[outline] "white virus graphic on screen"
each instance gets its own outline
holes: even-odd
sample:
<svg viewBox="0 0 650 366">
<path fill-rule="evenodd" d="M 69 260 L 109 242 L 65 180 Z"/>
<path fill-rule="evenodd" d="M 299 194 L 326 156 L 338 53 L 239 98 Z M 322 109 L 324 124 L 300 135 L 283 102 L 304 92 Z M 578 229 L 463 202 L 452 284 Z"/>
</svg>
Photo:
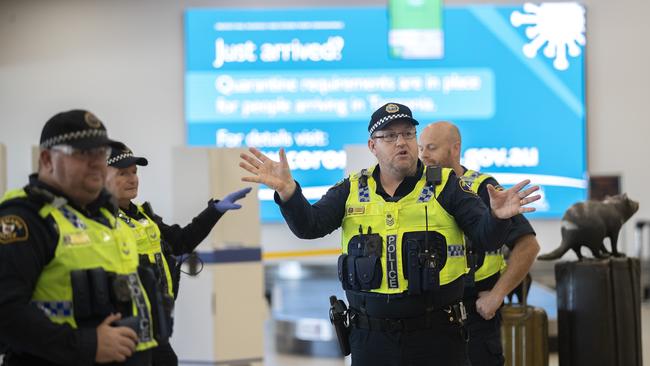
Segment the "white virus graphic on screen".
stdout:
<svg viewBox="0 0 650 366">
<path fill-rule="evenodd" d="M 586 45 L 585 32 L 585 8 L 577 3 L 543 3 L 539 5 L 527 3 L 523 7 L 524 13 L 515 10 L 510 17 L 511 24 L 515 27 L 527 25 L 525 32 L 527 36 L 531 41 L 523 46 L 523 54 L 529 58 L 534 58 L 540 48 L 544 47 L 543 53 L 546 57 L 554 59 L 553 64 L 557 70 L 566 70 L 570 66 L 567 56 L 576 57 L 582 53 L 581 46 Z"/>
</svg>

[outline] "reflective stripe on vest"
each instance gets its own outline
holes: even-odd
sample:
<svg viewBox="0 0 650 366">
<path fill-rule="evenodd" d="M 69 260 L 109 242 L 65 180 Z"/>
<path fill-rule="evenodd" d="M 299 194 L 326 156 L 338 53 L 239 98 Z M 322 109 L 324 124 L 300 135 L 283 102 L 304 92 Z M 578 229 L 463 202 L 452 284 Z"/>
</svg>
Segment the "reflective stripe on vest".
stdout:
<svg viewBox="0 0 650 366">
<path fill-rule="evenodd" d="M 171 274 L 166 260 L 162 252 L 161 239 L 161 233 L 157 224 L 146 214 L 141 206 L 137 206 L 139 212 L 145 218 L 138 220 L 130 217 L 120 210 L 118 216 L 133 232 L 136 239 L 138 251 L 139 255 L 146 255 L 150 263 L 158 268 L 158 272 L 165 275 L 161 282 L 163 290 L 173 298 L 173 292 Z"/>
<path fill-rule="evenodd" d="M 372 168 L 350 176 L 350 192 L 347 198 L 342 226 L 342 252 L 347 254 L 347 245 L 351 238 L 359 233 L 359 226 L 366 232 L 369 226 L 372 232 L 380 235 L 383 239 L 381 263 L 383 274 L 380 287 L 371 292 L 387 294 L 401 293 L 407 290 L 409 284 L 404 275 L 404 263 L 402 263 L 402 235 L 408 232 L 423 232 L 427 230 L 427 224 L 425 218 L 425 207 L 427 207 L 428 219 L 428 231 L 440 233 L 447 241 L 447 259 L 440 272 L 440 284 L 445 285 L 459 278 L 468 271 L 466 262 L 464 238 L 453 217 L 447 213 L 433 196 L 439 195 L 447 182 L 451 169 L 443 169 L 443 180 L 434 190 L 426 185 L 426 170 L 413 190 L 397 202 L 387 202 L 376 193 L 376 182 L 372 176 Z"/>
<path fill-rule="evenodd" d="M 474 274 L 475 281 L 480 281 L 490 277 L 499 272 L 502 272 L 506 267 L 506 263 L 501 249 L 493 251 L 485 252 L 485 258 L 481 266 L 477 269 Z M 461 178 L 470 188 L 474 192 L 478 194 L 479 188 L 484 181 L 492 177 L 490 175 L 471 170 L 467 170 Z"/>
<path fill-rule="evenodd" d="M 32 296 L 32 303 L 43 311 L 52 322 L 60 324 L 66 323 L 74 328 L 78 328 L 73 313 L 73 292 L 71 282 L 71 271 L 84 270 L 101 267 L 108 272 L 126 276 L 132 299 L 132 313 L 140 318 L 139 341 L 136 350 L 143 350 L 155 347 L 157 343 L 154 339 L 149 301 L 137 275 L 138 259 L 135 239 L 130 232 L 122 230 L 123 224 L 107 210 L 101 207 L 100 211 L 110 224 L 110 228 L 85 216 L 70 206 L 64 204 L 59 207 L 46 203 L 38 213 L 43 218 L 52 217 L 57 227 L 59 235 L 54 257 L 41 271 Z M 2 200 L 26 197 L 25 190 L 17 190 L 8 193 Z"/>
</svg>

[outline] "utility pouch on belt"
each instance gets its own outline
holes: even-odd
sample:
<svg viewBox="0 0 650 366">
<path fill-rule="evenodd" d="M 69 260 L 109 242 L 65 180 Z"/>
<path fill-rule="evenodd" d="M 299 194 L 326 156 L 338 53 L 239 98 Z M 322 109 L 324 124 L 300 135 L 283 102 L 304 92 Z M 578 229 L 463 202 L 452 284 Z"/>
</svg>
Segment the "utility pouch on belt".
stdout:
<svg viewBox="0 0 650 366">
<path fill-rule="evenodd" d="M 338 260 L 338 275 L 344 289 L 357 290 L 369 290 L 379 288 L 381 284 L 382 276 L 382 272 L 381 259 L 383 247 L 382 237 L 378 234 L 372 234 L 370 227 L 367 234 L 363 234 L 360 226 L 360 234 L 352 237 L 348 243 L 348 249 L 347 254 L 342 254 Z"/>
<path fill-rule="evenodd" d="M 409 281 L 408 286 L 409 294 L 415 295 L 430 291 L 437 291 L 440 286 L 440 272 L 446 261 L 446 239 L 439 233 L 431 231 L 424 232 L 411 232 L 403 234 L 403 238 L 404 248 L 402 252 L 402 259 L 405 264 L 404 269 L 404 276 Z"/>
<path fill-rule="evenodd" d="M 351 353 L 349 339 L 349 325 L 347 307 L 343 300 L 339 300 L 334 296 L 330 296 L 330 308 L 329 312 L 330 320 L 335 329 L 341 352 L 345 357 Z"/>
<path fill-rule="evenodd" d="M 412 295 L 418 295 L 422 293 L 422 276 L 420 275 L 421 271 L 421 265 L 419 261 L 419 256 L 420 250 L 417 241 L 418 240 L 410 239 L 406 241 L 406 253 L 407 257 L 405 262 L 406 268 L 405 278 L 408 279 L 408 292 Z"/>
<path fill-rule="evenodd" d="M 102 268 L 95 268 L 86 270 L 76 270 L 71 272 L 71 283 L 73 295 L 73 311 L 75 320 L 80 327 L 93 327 L 99 324 L 106 317 L 116 310 L 111 296 L 111 292 L 109 274 Z"/>
<path fill-rule="evenodd" d="M 161 344 L 166 344 L 171 334 L 169 320 L 171 314 L 166 314 L 165 307 L 165 301 L 153 271 L 149 266 L 138 266 L 138 273 L 143 286 L 148 296 L 151 307 L 151 313 L 153 321 L 154 338 Z"/>
<path fill-rule="evenodd" d="M 94 314 L 102 319 L 111 314 L 114 310 L 112 305 L 110 296 L 109 279 L 107 273 L 101 268 L 94 268 L 87 271 L 92 290 L 92 305 Z"/>
<path fill-rule="evenodd" d="M 86 325 L 91 318 L 93 313 L 92 310 L 92 306 L 90 288 L 86 270 L 75 270 L 70 272 L 73 297 L 73 312 L 75 320 L 80 327 Z"/>
</svg>

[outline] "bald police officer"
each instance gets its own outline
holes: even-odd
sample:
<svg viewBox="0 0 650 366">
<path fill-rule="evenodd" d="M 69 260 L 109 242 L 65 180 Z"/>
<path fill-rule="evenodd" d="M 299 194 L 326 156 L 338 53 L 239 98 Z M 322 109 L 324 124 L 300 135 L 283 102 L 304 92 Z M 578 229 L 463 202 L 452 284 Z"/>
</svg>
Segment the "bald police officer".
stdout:
<svg viewBox="0 0 650 366">
<path fill-rule="evenodd" d="M 500 332 L 501 324 L 501 316 L 499 309 L 505 296 L 517 286 L 525 277 L 534 261 L 539 249 L 533 228 L 523 215 L 517 215 L 512 218 L 512 223 L 504 242 L 507 247 L 512 248 L 507 268 L 501 251 L 481 252 L 475 251 L 471 254 L 469 279 L 466 283 L 464 302 L 468 310 L 468 320 L 466 324 L 469 335 L 469 358 L 472 366 L 499 366 L 505 363 L 502 349 Z M 460 162 L 461 136 L 457 126 L 450 122 L 440 121 L 429 125 L 423 129 L 420 138 L 420 158 L 428 165 L 438 165 L 452 169 L 471 189 L 479 195 L 485 204 L 489 204 L 488 184 L 500 188 L 499 184 L 492 176 L 465 168 Z"/>
</svg>

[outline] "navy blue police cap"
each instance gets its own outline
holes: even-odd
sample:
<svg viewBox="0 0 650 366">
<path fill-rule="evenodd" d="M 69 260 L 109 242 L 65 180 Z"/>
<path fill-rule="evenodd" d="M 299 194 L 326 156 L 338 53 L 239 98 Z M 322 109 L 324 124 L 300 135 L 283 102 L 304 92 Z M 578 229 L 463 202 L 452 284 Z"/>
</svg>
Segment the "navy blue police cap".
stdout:
<svg viewBox="0 0 650 366">
<path fill-rule="evenodd" d="M 397 103 L 387 103 L 375 111 L 372 115 L 368 126 L 368 130 L 371 135 L 376 131 L 383 129 L 391 123 L 397 121 L 407 121 L 413 124 L 414 126 L 419 124 L 418 121 L 413 118 L 411 110 L 407 106 Z"/>
<path fill-rule="evenodd" d="M 105 125 L 94 114 L 88 111 L 78 109 L 59 113 L 50 118 L 43 127 L 40 139 L 40 147 L 43 149 L 48 149 L 56 145 L 69 145 L 75 148 L 85 150 L 105 146 L 110 146 L 116 142 L 109 139 Z"/>
<path fill-rule="evenodd" d="M 112 147 L 111 154 L 107 161 L 107 165 L 112 167 L 119 168 L 126 168 L 134 165 L 147 166 L 149 161 L 143 157 L 139 157 L 134 155 L 131 149 L 121 142 L 115 142 Z"/>
</svg>

